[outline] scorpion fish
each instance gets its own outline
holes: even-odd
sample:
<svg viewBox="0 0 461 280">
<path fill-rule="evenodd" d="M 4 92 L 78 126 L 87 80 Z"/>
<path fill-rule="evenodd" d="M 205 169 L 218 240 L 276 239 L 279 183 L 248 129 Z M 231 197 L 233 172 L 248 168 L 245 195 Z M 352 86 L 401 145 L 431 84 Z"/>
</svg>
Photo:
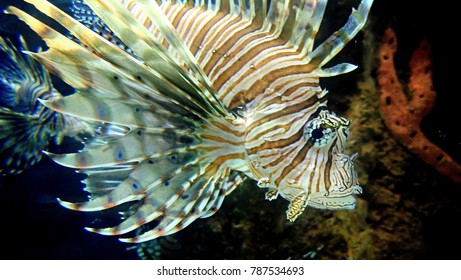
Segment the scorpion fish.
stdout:
<svg viewBox="0 0 461 280">
<path fill-rule="evenodd" d="M 60 114 L 40 103 L 40 99 L 44 100 L 63 97 L 53 86 L 49 73 L 38 63 L 28 56 L 29 49 L 23 37 L 19 37 L 17 48 L 9 39 L 0 38 L 0 171 L 0 175 L 15 175 L 38 162 L 42 157 L 42 150 L 47 149 L 53 140 L 57 145 L 61 143 L 64 136 L 69 136 L 78 139 L 85 133 L 91 134 L 92 129 L 89 124 L 76 117 Z"/>
<path fill-rule="evenodd" d="M 264 198 L 271 200 L 281 197 L 288 201 L 287 219 L 294 222 L 308 206 L 321 209 L 353 209 L 356 205 L 355 195 L 362 192 L 353 162 L 356 156 L 344 154 L 351 121 L 329 111 L 327 107 L 328 92 L 320 86 L 319 79 L 353 71 L 357 66 L 347 63 L 324 67 L 365 25 L 373 0 L 362 0 L 343 26 L 319 44 L 315 44 L 328 0 L 195 0 L 88 0 L 84 1 L 124 47 L 120 46 L 45 0 L 25 0 L 47 16 L 53 19 L 72 34 L 73 40 L 25 12 L 13 6 L 6 8 L 7 13 L 16 15 L 45 40 L 49 50 L 29 54 L 76 90 L 76 94 L 41 101 L 46 107 L 61 113 L 104 124 L 105 129 L 76 153 L 60 154 L 46 153 L 58 164 L 77 169 L 86 175 L 84 190 L 90 194 L 88 201 L 70 202 L 59 200 L 64 207 L 80 211 L 97 211 L 127 207 L 122 220 L 116 225 L 86 228 L 90 231 L 105 235 L 115 235 L 125 242 L 143 242 L 180 231 L 197 219 L 209 217 L 218 211 L 224 199 L 246 178 L 254 179 L 260 188 L 268 189 Z M 136 230 L 147 224 L 151 225 L 145 233 Z"/>
</svg>

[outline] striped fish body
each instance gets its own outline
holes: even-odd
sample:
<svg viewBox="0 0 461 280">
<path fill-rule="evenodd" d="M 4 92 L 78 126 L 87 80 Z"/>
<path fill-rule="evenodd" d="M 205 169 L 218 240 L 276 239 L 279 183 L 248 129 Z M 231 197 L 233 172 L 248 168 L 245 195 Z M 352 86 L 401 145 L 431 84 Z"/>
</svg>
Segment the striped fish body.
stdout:
<svg viewBox="0 0 461 280">
<path fill-rule="evenodd" d="M 299 38 L 309 35 L 296 33 L 305 22 L 300 15 L 290 15 L 285 20 L 297 21 L 298 26 L 292 26 L 291 30 L 276 20 L 257 20 L 256 15 L 244 15 L 252 12 L 251 6 L 237 14 L 218 12 L 165 2 L 161 7 L 185 42 L 212 83 L 220 100 L 231 110 L 240 110 L 244 121 L 245 168 L 241 168 L 249 177 L 258 180 L 259 186 L 269 188 L 267 198 L 272 199 L 280 195 L 292 202 L 287 213 L 289 219 L 293 221 L 307 204 L 317 208 L 355 208 L 355 199 L 351 196 L 361 192 L 351 158 L 343 154 L 347 137 L 349 121 L 329 114 L 326 109 L 326 92 L 319 87 L 319 77 L 336 75 L 350 70 L 349 66 L 342 65 L 335 71 L 326 74 L 321 68 L 334 54 L 324 53 L 321 46 L 311 58 L 303 58 L 303 53 L 312 53 L 313 36 L 300 44 Z M 321 18 L 326 2 L 298 1 L 290 9 L 311 12 L 313 19 Z M 336 42 L 340 38 L 333 36 L 324 45 L 332 43 L 343 44 L 352 37 L 349 29 L 343 29 L 347 40 Z M 311 36 L 317 32 L 319 22 L 310 22 L 305 26 L 311 28 Z M 358 13 L 364 19 L 370 3 L 364 3 Z M 361 25 L 352 16 L 348 23 L 357 27 Z M 270 11 L 277 11 L 276 5 L 285 3 L 274 1 Z"/>
<path fill-rule="evenodd" d="M 109 127 L 94 141 L 86 143 L 86 148 L 77 154 L 50 155 L 57 163 L 80 169 L 87 174 L 86 190 L 91 193 L 90 201 L 77 203 L 61 202 L 65 207 L 77 210 L 93 211 L 111 208 L 127 202 L 135 201 L 121 224 L 107 228 L 90 230 L 103 234 L 122 235 L 151 222 L 157 223 L 154 228 L 138 236 L 120 239 L 129 242 L 141 242 L 179 231 L 196 219 L 210 216 L 218 210 L 223 200 L 244 178 L 243 174 L 257 181 L 260 187 L 269 188 L 265 198 L 272 200 L 279 195 L 290 201 L 286 217 L 293 222 L 307 206 L 326 209 L 351 209 L 355 207 L 353 195 L 361 192 L 353 164 L 354 158 L 344 154 L 350 121 L 329 112 L 326 106 L 327 92 L 319 87 L 319 78 L 338 75 L 353 70 L 355 66 L 345 63 L 329 68 L 323 68 L 364 25 L 372 1 L 364 0 L 349 18 L 345 26 L 314 49 L 314 41 L 321 22 L 327 1 L 298 0 L 294 1 L 198 1 L 191 3 L 181 1 L 125 0 L 89 0 L 85 1 L 101 22 L 123 43 L 122 47 L 91 31 L 91 24 L 80 23 L 44 0 L 31 1 L 40 10 L 67 28 L 79 40 L 79 45 L 18 9 L 10 7 L 7 12 L 16 14 L 44 38 L 51 50 L 32 55 L 77 90 L 75 95 L 44 103 L 49 108 L 85 119 L 103 122 Z"/>
</svg>

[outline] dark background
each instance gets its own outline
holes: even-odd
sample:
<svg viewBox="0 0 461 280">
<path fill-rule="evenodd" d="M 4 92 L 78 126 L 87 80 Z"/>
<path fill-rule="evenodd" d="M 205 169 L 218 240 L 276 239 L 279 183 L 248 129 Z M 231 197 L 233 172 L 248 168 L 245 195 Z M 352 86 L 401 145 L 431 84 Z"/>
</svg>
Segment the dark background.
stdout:
<svg viewBox="0 0 461 280">
<path fill-rule="evenodd" d="M 94 215 L 67 210 L 57 204 L 56 197 L 74 201 L 85 199 L 80 181 L 84 178 L 70 169 L 59 166 L 45 157 L 41 162 L 17 176 L 0 177 L 0 202 L 1 224 L 0 259 L 134 259 L 139 258 L 131 245 L 119 242 L 114 238 L 86 232 L 83 227 L 92 225 L 102 214 L 98 212 Z M 455 39 L 459 32 L 454 31 L 459 25 L 453 8 L 443 2 L 407 0 L 376 0 L 371 10 L 370 25 L 378 40 L 388 26 L 396 31 L 399 42 L 399 50 L 395 58 L 397 68 L 401 70 L 400 77 L 404 80 L 408 79 L 407 63 L 412 53 L 422 39 L 427 39 L 433 48 L 434 85 L 438 95 L 433 112 L 423 121 L 423 129 L 429 138 L 461 162 L 461 145 L 459 107 L 460 88 L 456 86 L 459 79 L 451 69 L 457 66 L 458 50 Z M 432 259 L 459 259 L 460 240 L 452 228 L 459 223 L 458 211 L 451 212 L 447 210 L 436 220 L 431 220 L 425 232 L 426 251 L 415 258 Z M 45 46 L 29 28 L 12 16 L 0 13 L 0 36 L 14 39 L 21 33 L 33 49 L 39 46 Z M 339 96 L 354 87 L 360 74 L 360 67 L 356 72 L 330 79 L 324 83 L 329 91 Z M 324 23 L 330 26 L 324 28 L 322 34 L 341 26 L 348 15 L 349 9 L 338 11 L 335 1 L 331 1 Z M 360 55 L 363 50 L 360 41 L 360 35 L 338 56 L 339 60 L 360 64 Z M 201 253 L 196 256 L 190 255 L 186 258 L 227 258 L 226 252 L 209 254 Z M 12 3 L 27 10 L 32 9 L 18 0 L 1 0 L 0 11 Z M 236 207 L 225 200 L 222 211 L 210 218 L 219 223 L 223 211 Z M 457 190 L 452 197 L 447 197 L 448 204 L 457 206 L 459 198 Z M 184 235 L 197 230 L 210 230 L 195 225 L 199 220 L 184 231 Z M 58 0 L 57 5 L 65 9 L 69 3 L 63 0 Z M 65 91 L 70 90 L 57 80 L 55 85 Z M 332 106 L 341 111 L 341 103 L 335 104 L 333 97 Z M 281 258 L 281 255 L 265 255 L 266 258 Z M 359 1 L 336 1 L 342 5 L 347 2 L 353 4 Z M 220 240 L 215 235 L 211 240 Z M 247 258 L 243 254 L 240 258 Z"/>
</svg>

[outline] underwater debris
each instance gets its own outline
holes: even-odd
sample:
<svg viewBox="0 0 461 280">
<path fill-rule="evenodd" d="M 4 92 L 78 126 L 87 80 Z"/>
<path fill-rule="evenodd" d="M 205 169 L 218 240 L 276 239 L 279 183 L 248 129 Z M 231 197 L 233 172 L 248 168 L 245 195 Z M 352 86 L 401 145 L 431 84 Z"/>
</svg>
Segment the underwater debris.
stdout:
<svg viewBox="0 0 461 280">
<path fill-rule="evenodd" d="M 379 54 L 378 83 L 381 91 L 381 95 L 379 101 L 380 112 L 388 129 L 397 137 L 400 142 L 421 159 L 428 164 L 432 166 L 442 174 L 451 179 L 457 183 L 461 183 L 461 165 L 456 162 L 453 158 L 433 143 L 425 136 L 420 127 L 421 121 L 427 114 L 431 112 L 436 97 L 436 93 L 433 88 L 432 77 L 432 62 L 430 56 L 431 49 L 427 41 L 423 41 L 413 54 L 409 63 L 410 75 L 408 87 L 412 94 L 410 100 L 406 96 L 404 90 L 398 79 L 393 60 L 394 54 L 397 50 L 397 39 L 393 29 L 387 29 L 384 35 Z"/>
</svg>

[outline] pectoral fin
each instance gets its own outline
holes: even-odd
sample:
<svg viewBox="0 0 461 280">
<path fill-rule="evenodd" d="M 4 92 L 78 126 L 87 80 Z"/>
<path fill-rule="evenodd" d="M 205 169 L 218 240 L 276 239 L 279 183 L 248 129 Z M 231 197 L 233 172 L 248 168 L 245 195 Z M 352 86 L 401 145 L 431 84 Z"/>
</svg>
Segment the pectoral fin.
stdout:
<svg viewBox="0 0 461 280">
<path fill-rule="evenodd" d="M 299 195 L 292 199 L 289 205 L 288 209 L 286 213 L 287 215 L 287 219 L 293 222 L 297 219 L 298 216 L 301 215 L 307 205 L 309 201 L 309 196 L 307 193 L 303 192 L 299 194 Z"/>
</svg>

